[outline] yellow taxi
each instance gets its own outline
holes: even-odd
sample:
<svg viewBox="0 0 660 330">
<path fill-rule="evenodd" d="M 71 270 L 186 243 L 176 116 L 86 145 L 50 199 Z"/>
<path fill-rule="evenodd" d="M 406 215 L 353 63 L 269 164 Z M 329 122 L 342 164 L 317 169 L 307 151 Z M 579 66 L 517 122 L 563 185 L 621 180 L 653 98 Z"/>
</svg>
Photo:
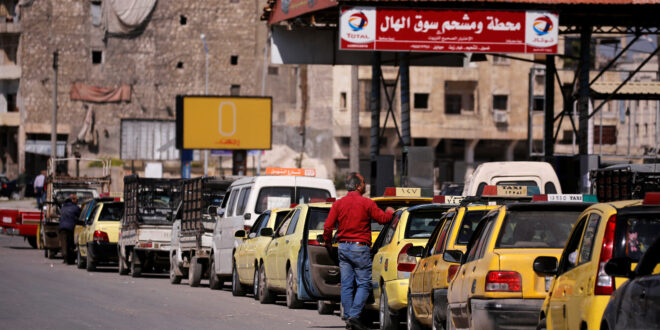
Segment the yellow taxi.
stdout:
<svg viewBox="0 0 660 330">
<path fill-rule="evenodd" d="M 278 228 L 285 218 L 291 209 L 289 208 L 282 208 L 264 211 L 255 221 L 253 225 L 248 231 L 244 230 L 239 230 L 235 233 L 235 237 L 241 239 L 242 243 L 234 250 L 234 262 L 232 276 L 232 293 L 236 296 L 245 294 L 247 286 L 252 287 L 255 300 L 258 299 L 259 283 L 259 267 L 264 257 L 266 248 L 271 240 L 274 228 Z M 260 234 L 266 228 L 265 235 Z"/>
<path fill-rule="evenodd" d="M 372 278 L 374 302 L 366 307 L 378 311 L 381 329 L 391 329 L 398 328 L 401 312 L 407 306 L 407 293 L 409 276 L 417 264 L 417 258 L 408 255 L 407 250 L 415 246 L 424 246 L 445 213 L 454 205 L 442 204 L 427 204 L 397 210 L 394 215 L 392 221 L 386 224 L 372 247 L 373 258 L 372 267 Z"/>
<path fill-rule="evenodd" d="M 286 294 L 286 304 L 288 308 L 301 308 L 304 301 L 299 296 L 298 280 L 299 264 L 298 258 L 301 251 L 303 238 L 307 245 L 321 246 L 316 237 L 323 234 L 323 226 L 333 203 L 326 203 L 317 203 L 303 204 L 293 207 L 281 224 L 275 231 L 272 239 L 266 248 L 265 255 L 260 263 L 259 280 L 259 299 L 261 303 L 273 303 L 277 294 L 282 293 Z M 269 233 L 262 231 L 262 236 Z"/>
<path fill-rule="evenodd" d="M 393 187 L 389 187 L 385 189 L 383 196 L 371 197 L 372 199 L 380 209 L 384 211 L 387 207 L 391 207 L 396 210 L 401 208 L 414 206 L 416 205 L 429 204 L 433 202 L 432 191 L 420 188 Z M 371 222 L 372 238 L 372 242 L 375 242 L 384 225 L 374 221 Z"/>
<path fill-rule="evenodd" d="M 470 239 L 465 256 L 456 250 L 455 255 L 460 256 L 462 263 L 454 278 L 450 283 L 448 293 L 447 328 L 493 329 L 534 327 L 537 323 L 540 310 L 549 289 L 552 278 L 533 271 L 537 257 L 556 258 L 560 256 L 572 228 L 581 212 L 592 204 L 579 201 L 575 202 L 565 202 L 527 202 L 506 204 L 491 211 L 483 217 Z"/>
<path fill-rule="evenodd" d="M 419 324 L 437 329 L 444 327 L 446 321 L 447 293 L 448 285 L 458 269 L 460 264 L 460 259 L 453 259 L 451 255 L 444 256 L 445 251 L 459 251 L 464 253 L 468 242 L 473 231 L 477 226 L 482 217 L 491 210 L 498 207 L 497 205 L 468 205 L 453 208 L 447 211 L 441 220 L 441 226 L 437 226 L 424 249 L 419 248 L 409 249 L 409 253 L 421 257 L 410 276 L 408 292 L 407 320 L 411 328 L 419 327 Z"/>
<path fill-rule="evenodd" d="M 89 212 L 89 216 L 84 223 L 81 231 L 79 232 L 77 242 L 79 268 L 86 267 L 87 271 L 94 271 L 99 263 L 117 262 L 117 244 L 120 227 L 120 221 L 123 216 L 124 208 L 124 203 L 117 198 L 111 201 L 103 200 L 95 203 Z"/>
<path fill-rule="evenodd" d="M 625 282 L 627 278 L 609 276 L 605 271 L 605 265 L 612 258 L 628 258 L 633 268 L 660 231 L 660 195 L 648 192 L 644 200 L 620 201 L 596 204 L 583 211 L 573 229 L 558 263 L 556 259 L 546 258 L 539 259 L 535 264 L 535 271 L 549 275 L 555 275 L 550 291 L 543 304 L 539 318 L 538 328 L 557 329 L 603 329 L 602 316 L 614 290 Z"/>
</svg>

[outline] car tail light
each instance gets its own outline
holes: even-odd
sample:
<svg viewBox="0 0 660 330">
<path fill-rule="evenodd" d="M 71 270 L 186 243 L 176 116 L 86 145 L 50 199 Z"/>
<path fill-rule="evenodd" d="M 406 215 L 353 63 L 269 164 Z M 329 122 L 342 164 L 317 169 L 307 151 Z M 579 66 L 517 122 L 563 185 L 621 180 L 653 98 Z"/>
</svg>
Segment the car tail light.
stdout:
<svg viewBox="0 0 660 330">
<path fill-rule="evenodd" d="M 512 271 L 490 271 L 487 276 L 485 286 L 485 290 L 488 292 L 522 292 L 522 281 L 521 276 L 518 272 Z"/>
<path fill-rule="evenodd" d="M 109 242 L 109 238 L 107 233 L 102 231 L 101 231 L 98 230 L 94 232 L 93 237 L 93 241 L 96 242 Z"/>
<path fill-rule="evenodd" d="M 2 184 L 2 188 L 5 189 L 7 188 L 7 184 Z"/>
<path fill-rule="evenodd" d="M 410 274 L 414 269 L 416 265 L 417 261 L 416 257 L 410 256 L 407 254 L 407 250 L 411 247 L 413 247 L 413 243 L 408 243 L 403 247 L 398 255 L 397 264 L 398 278 L 408 278 Z"/>
<path fill-rule="evenodd" d="M 336 200 L 336 198 L 330 197 L 332 198 L 327 198 L 326 201 L 326 203 L 334 203 Z"/>
<path fill-rule="evenodd" d="M 616 215 L 612 215 L 608 220 L 606 226 L 601 250 L 599 260 L 597 277 L 594 292 L 597 295 L 610 295 L 614 292 L 613 278 L 605 272 L 605 264 L 612 258 L 614 238 L 616 222 Z"/>
<path fill-rule="evenodd" d="M 453 264 L 455 265 L 450 265 L 450 267 L 448 268 L 447 279 L 448 284 L 454 278 L 460 267 L 460 265 Z"/>
</svg>

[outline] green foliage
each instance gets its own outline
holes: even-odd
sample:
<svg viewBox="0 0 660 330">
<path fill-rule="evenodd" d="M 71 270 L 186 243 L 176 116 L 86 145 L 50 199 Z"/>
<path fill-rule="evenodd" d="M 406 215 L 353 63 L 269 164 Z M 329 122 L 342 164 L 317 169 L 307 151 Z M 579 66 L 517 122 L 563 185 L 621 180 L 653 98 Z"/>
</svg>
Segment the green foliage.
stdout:
<svg viewBox="0 0 660 330">
<path fill-rule="evenodd" d="M 111 158 L 110 160 L 111 164 L 111 167 L 120 167 L 124 165 L 124 161 L 120 159 L 115 158 Z M 99 168 L 103 167 L 103 165 L 102 161 L 92 161 L 94 162 L 90 162 L 88 165 L 89 168 Z"/>
</svg>

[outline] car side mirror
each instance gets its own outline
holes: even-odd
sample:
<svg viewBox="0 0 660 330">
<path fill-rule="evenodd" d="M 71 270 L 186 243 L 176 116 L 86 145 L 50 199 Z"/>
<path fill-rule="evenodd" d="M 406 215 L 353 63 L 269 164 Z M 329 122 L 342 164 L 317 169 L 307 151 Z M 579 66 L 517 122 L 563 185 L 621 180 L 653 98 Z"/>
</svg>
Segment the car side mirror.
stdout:
<svg viewBox="0 0 660 330">
<path fill-rule="evenodd" d="M 535 259 L 533 265 L 533 270 L 538 273 L 544 275 L 549 276 L 553 276 L 557 274 L 558 268 L 558 263 L 557 258 L 553 257 L 545 256 L 540 256 Z"/>
<path fill-rule="evenodd" d="M 412 246 L 406 251 L 407 255 L 413 257 L 422 257 L 423 253 L 424 247 L 420 246 Z"/>
<path fill-rule="evenodd" d="M 272 237 L 274 233 L 272 228 L 266 227 L 267 228 L 262 228 L 260 231 L 260 236 L 271 237 Z"/>
<path fill-rule="evenodd" d="M 443 260 L 447 262 L 455 263 L 459 263 L 462 264 L 463 262 L 464 254 L 462 251 L 458 250 L 448 250 L 444 252 L 443 256 Z"/>
<path fill-rule="evenodd" d="M 246 238 L 246 234 L 245 230 L 238 230 L 236 231 L 234 236 L 237 238 Z"/>
<path fill-rule="evenodd" d="M 316 239 L 318 243 L 323 245 L 324 244 L 325 244 L 324 236 L 322 234 L 318 234 L 316 237 Z"/>
<path fill-rule="evenodd" d="M 246 220 L 250 220 L 251 216 L 251 214 L 249 213 L 245 213 L 244 215 L 244 219 Z"/>
<path fill-rule="evenodd" d="M 605 272 L 609 275 L 615 277 L 631 277 L 635 274 L 631 270 L 631 259 L 627 257 L 618 257 L 616 258 L 611 258 L 605 265 Z"/>
</svg>

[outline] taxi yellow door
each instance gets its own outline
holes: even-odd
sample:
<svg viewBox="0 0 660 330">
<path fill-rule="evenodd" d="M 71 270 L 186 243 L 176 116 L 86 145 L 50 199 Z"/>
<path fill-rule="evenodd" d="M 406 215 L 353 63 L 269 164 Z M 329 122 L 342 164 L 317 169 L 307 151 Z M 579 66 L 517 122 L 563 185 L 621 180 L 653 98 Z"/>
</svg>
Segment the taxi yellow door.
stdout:
<svg viewBox="0 0 660 330">
<path fill-rule="evenodd" d="M 239 277 L 244 280 L 253 278 L 254 272 L 254 264 L 256 249 L 259 241 L 264 238 L 259 236 L 259 231 L 268 220 L 271 212 L 265 212 L 258 217 L 250 231 L 246 233 L 247 237 L 242 242 L 237 249 L 236 258 L 235 256 L 237 269 L 239 273 Z"/>
<path fill-rule="evenodd" d="M 446 282 L 446 279 L 448 266 L 443 259 L 443 255 L 447 238 L 450 230 L 452 221 L 455 213 L 449 213 L 445 218 L 442 226 L 434 243 L 429 252 L 430 256 L 428 259 L 429 264 L 422 279 L 422 290 L 429 295 L 422 295 L 422 307 L 420 311 L 424 316 L 430 320 L 432 317 L 432 301 L 434 288 L 439 287 L 440 283 Z"/>
<path fill-rule="evenodd" d="M 95 222 L 101 210 L 102 204 L 96 203 L 91 212 L 85 223 L 83 228 L 79 236 L 79 245 L 81 248 L 81 255 L 86 257 L 87 253 L 87 243 L 93 240 L 93 235 Z"/>
<path fill-rule="evenodd" d="M 292 236 L 295 230 L 301 211 L 300 209 L 295 209 L 290 218 L 285 221 L 278 232 L 278 237 L 274 238 L 270 245 L 267 257 L 272 261 L 271 266 L 271 274 L 267 274 L 267 278 L 273 286 L 282 289 L 286 288 L 286 266 L 287 250 L 291 241 Z"/>
<path fill-rule="evenodd" d="M 577 266 L 577 261 L 578 249 L 583 236 L 585 226 L 589 215 L 587 214 L 580 218 L 568 241 L 559 264 L 557 277 L 554 280 L 550 292 L 550 299 L 548 307 L 547 324 L 549 328 L 556 329 L 566 329 L 568 326 L 568 318 L 576 316 L 568 314 L 573 314 L 578 311 L 571 311 L 569 306 L 574 305 L 579 297 L 579 295 L 576 291 L 578 274 L 586 265 Z"/>
<path fill-rule="evenodd" d="M 372 274 L 373 292 L 375 300 L 375 306 L 379 306 L 379 301 L 381 290 L 380 280 L 383 276 L 383 273 L 387 272 L 392 267 L 397 267 L 396 260 L 389 260 L 388 246 L 392 241 L 395 235 L 397 226 L 401 217 L 402 211 L 397 211 L 394 215 L 393 220 L 384 227 L 374 245 L 373 249 L 377 250 L 372 261 Z"/>
</svg>

